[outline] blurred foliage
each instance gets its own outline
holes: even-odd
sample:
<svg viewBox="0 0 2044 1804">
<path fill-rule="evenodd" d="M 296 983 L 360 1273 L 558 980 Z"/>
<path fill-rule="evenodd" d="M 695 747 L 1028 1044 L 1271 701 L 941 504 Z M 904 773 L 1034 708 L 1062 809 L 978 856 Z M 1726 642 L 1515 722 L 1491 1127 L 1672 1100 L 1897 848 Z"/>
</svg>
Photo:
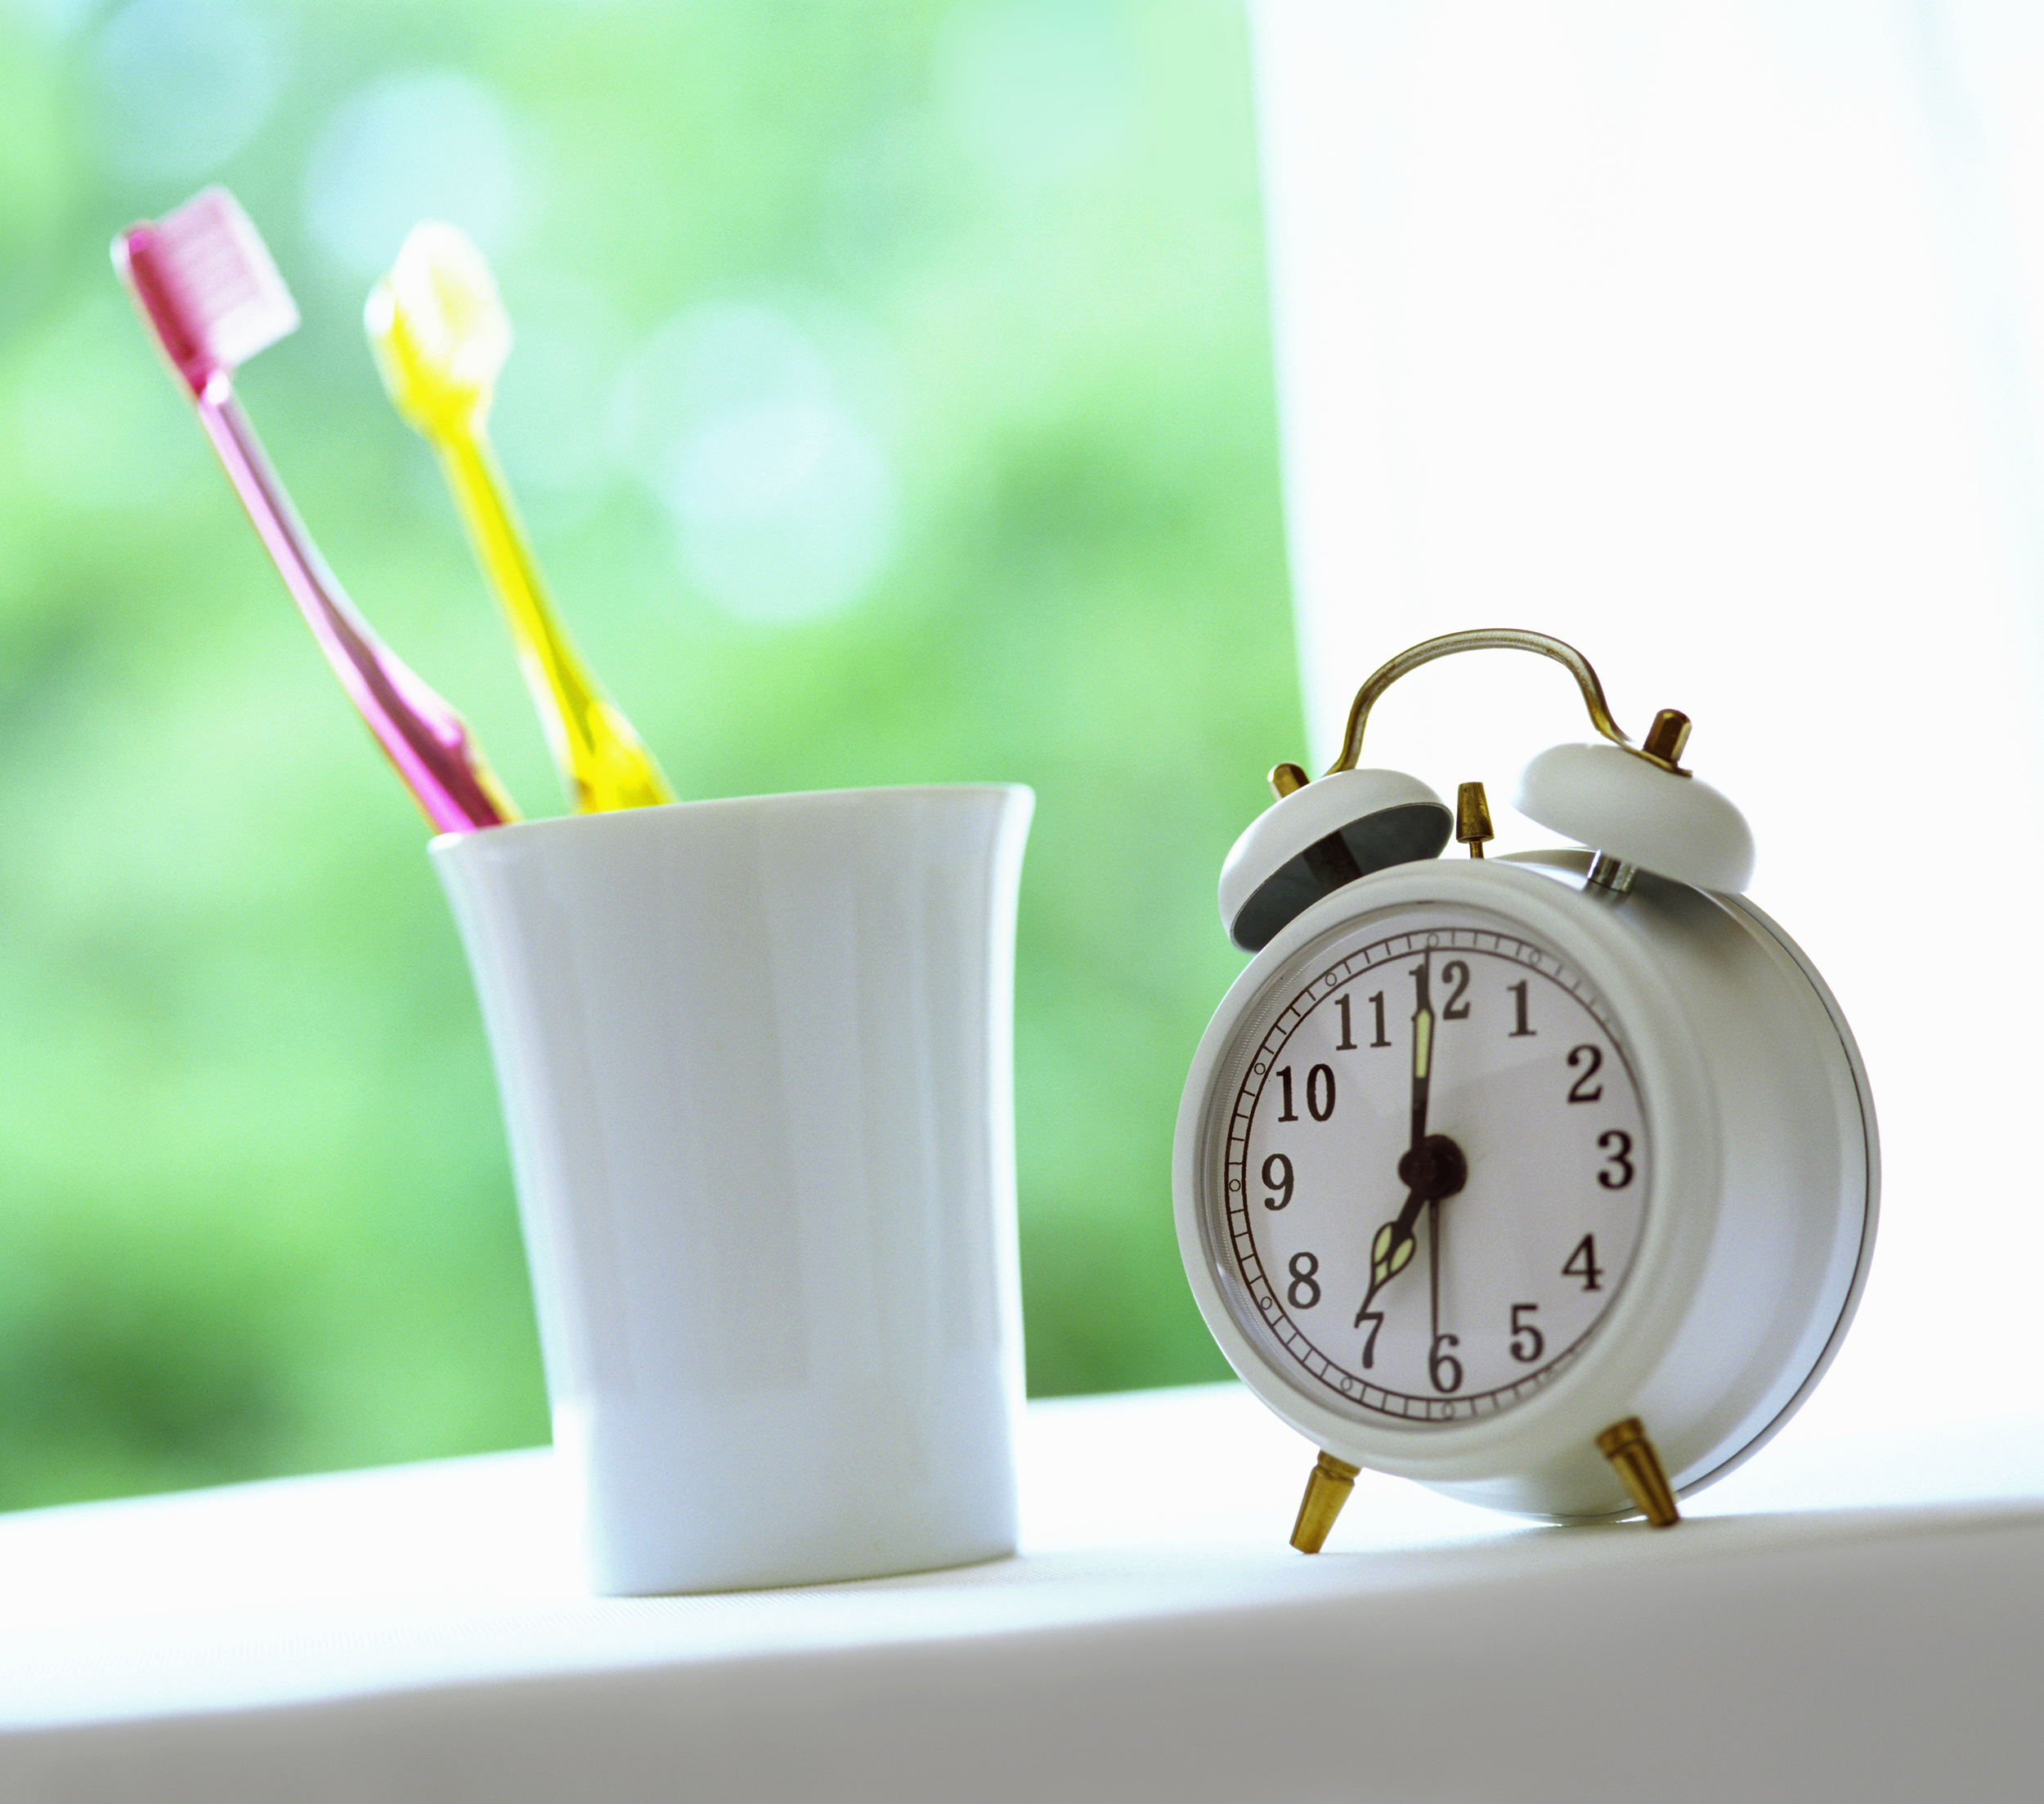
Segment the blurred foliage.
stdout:
<svg viewBox="0 0 2044 1804">
<path fill-rule="evenodd" d="M 379 630 L 462 709 L 529 811 L 563 806 L 507 645 L 425 451 L 383 402 L 359 327 L 366 285 L 413 217 L 454 217 L 490 252 L 521 337 L 499 394 L 497 437 L 558 599 L 584 650 L 687 796 L 942 780 L 1023 779 L 1040 797 L 1024 882 L 1018 981 L 1018 1124 L 1029 1384 L 1039 1395 L 1197 1380 L 1224 1371 L 1186 1295 L 1170 1224 L 1168 1152 L 1179 1090 L 1197 1035 L 1235 968 L 1212 903 L 1219 859 L 1262 800 L 1260 770 L 1301 747 L 1284 576 L 1244 46 L 1224 0 L 890 0 L 890 4 L 415 0 L 0 0 L 0 1504 L 13 1506 L 522 1444 L 545 1438 L 545 1402 L 493 1084 L 464 967 L 410 806 L 343 702 L 109 269 L 113 232 L 221 179 L 254 214 L 297 294 L 303 327 L 246 367 L 240 391 L 324 550 Z"/>
</svg>

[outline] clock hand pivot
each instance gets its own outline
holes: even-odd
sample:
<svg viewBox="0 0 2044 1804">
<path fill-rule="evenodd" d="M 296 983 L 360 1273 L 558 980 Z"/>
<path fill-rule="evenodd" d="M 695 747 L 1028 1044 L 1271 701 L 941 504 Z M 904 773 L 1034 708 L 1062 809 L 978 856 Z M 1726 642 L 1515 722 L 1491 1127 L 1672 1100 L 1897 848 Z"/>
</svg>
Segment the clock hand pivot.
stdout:
<svg viewBox="0 0 2044 1804">
<path fill-rule="evenodd" d="M 1355 1321 L 1359 1326 L 1383 1286 L 1409 1263 L 1416 1248 L 1415 1224 L 1422 1208 L 1459 1193 L 1467 1184 L 1467 1161 L 1457 1142 L 1446 1135 L 1432 1135 L 1401 1156 L 1398 1174 L 1410 1189 L 1398 1217 L 1380 1227 L 1373 1241 L 1371 1285 Z"/>
</svg>

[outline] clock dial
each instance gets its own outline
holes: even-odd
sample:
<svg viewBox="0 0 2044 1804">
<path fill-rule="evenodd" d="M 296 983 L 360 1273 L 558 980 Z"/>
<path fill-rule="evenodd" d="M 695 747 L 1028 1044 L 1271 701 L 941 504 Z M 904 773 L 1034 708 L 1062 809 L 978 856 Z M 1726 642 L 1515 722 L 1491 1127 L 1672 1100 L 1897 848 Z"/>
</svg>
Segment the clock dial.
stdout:
<svg viewBox="0 0 2044 1804">
<path fill-rule="evenodd" d="M 1421 1423 L 1465 1420 L 1508 1408 L 1558 1375 L 1594 1330 L 1623 1283 L 1641 1230 L 1652 1155 L 1636 1082 L 1611 1012 L 1585 978 L 1546 945 L 1485 910 L 1440 904 L 1368 916 L 1294 960 L 1242 1020 L 1228 1111 L 1216 1256 L 1232 1312 L 1273 1363 L 1306 1393 L 1360 1417 Z"/>
</svg>

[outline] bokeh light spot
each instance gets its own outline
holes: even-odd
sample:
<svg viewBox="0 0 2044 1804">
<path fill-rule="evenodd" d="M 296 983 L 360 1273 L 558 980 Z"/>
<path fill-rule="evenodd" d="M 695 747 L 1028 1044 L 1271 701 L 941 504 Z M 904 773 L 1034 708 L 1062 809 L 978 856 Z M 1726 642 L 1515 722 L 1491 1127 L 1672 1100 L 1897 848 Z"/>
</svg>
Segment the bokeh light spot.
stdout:
<svg viewBox="0 0 2044 1804">
<path fill-rule="evenodd" d="M 490 429 L 519 492 L 540 503 L 550 521 L 570 517 L 616 479 L 606 434 L 605 399 L 613 381 L 621 330 L 606 294 L 571 275 L 541 271 L 527 272 L 505 294 L 517 334 L 513 353 L 499 379 Z"/>
<path fill-rule="evenodd" d="M 762 622 L 794 621 L 835 612 L 861 597 L 884 565 L 894 537 L 894 483 L 886 454 L 869 431 L 830 402 L 786 398 L 734 408 L 699 427 L 684 442 L 666 497 L 678 523 L 684 566 L 706 595 L 737 617 Z"/>
<path fill-rule="evenodd" d="M 936 47 L 935 74 L 939 105 L 954 134 L 985 172 L 1006 184 L 1025 189 L 1055 186 L 1084 174 L 1109 159 L 1129 134 L 1134 83 L 1131 60 L 1115 8 L 1096 0 L 967 0 L 948 17 Z"/>
<path fill-rule="evenodd" d="M 269 115 L 284 86 L 288 61 L 276 25 L 225 0 L 134 0 L 107 20 L 93 49 L 92 79 L 98 144 L 105 165 L 118 178 L 191 181 L 209 175 L 253 138 Z"/>
<path fill-rule="evenodd" d="M 338 107 L 312 152 L 305 190 L 306 220 L 312 236 L 345 271 L 364 277 L 379 273 L 392 260 L 407 231 L 421 218 L 435 218 L 456 223 L 487 253 L 498 253 L 514 241 L 523 218 L 527 169 L 503 104 L 466 76 L 445 72 L 412 72 L 382 79 L 352 96 Z"/>
<path fill-rule="evenodd" d="M 791 318 L 765 306 L 715 303 L 686 312 L 656 334 L 624 375 L 612 411 L 619 453 L 670 514 L 683 569 L 708 599 L 735 617 L 757 623 L 787 623 L 835 613 L 860 599 L 884 568 L 894 547 L 897 487 L 890 456 L 873 432 L 841 402 L 827 360 Z"/>
</svg>

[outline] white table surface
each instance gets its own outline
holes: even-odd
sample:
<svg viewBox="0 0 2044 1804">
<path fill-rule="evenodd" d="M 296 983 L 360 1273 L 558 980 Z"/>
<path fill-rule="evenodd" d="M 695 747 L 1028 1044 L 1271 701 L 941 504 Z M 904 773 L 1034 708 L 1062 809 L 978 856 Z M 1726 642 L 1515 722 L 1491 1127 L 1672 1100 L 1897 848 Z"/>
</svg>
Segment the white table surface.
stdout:
<svg viewBox="0 0 2044 1804">
<path fill-rule="evenodd" d="M 1531 1528 L 1365 1474 L 1326 1554 L 1307 1559 L 1284 1545 L 1311 1450 L 1234 1385 L 1032 1405 L 1024 1446 L 1024 1553 L 1013 1561 L 901 1579 L 747 1595 L 614 1601 L 584 1594 L 551 1456 L 538 1451 L 0 1516 L 0 1801 L 409 1802 L 413 1800 L 1055 1799 L 2039 1798 L 2044 1785 L 2044 1422 L 1948 1427 L 1897 1438 L 1797 1432 L 1701 1498 L 1677 1530 Z"/>
</svg>

